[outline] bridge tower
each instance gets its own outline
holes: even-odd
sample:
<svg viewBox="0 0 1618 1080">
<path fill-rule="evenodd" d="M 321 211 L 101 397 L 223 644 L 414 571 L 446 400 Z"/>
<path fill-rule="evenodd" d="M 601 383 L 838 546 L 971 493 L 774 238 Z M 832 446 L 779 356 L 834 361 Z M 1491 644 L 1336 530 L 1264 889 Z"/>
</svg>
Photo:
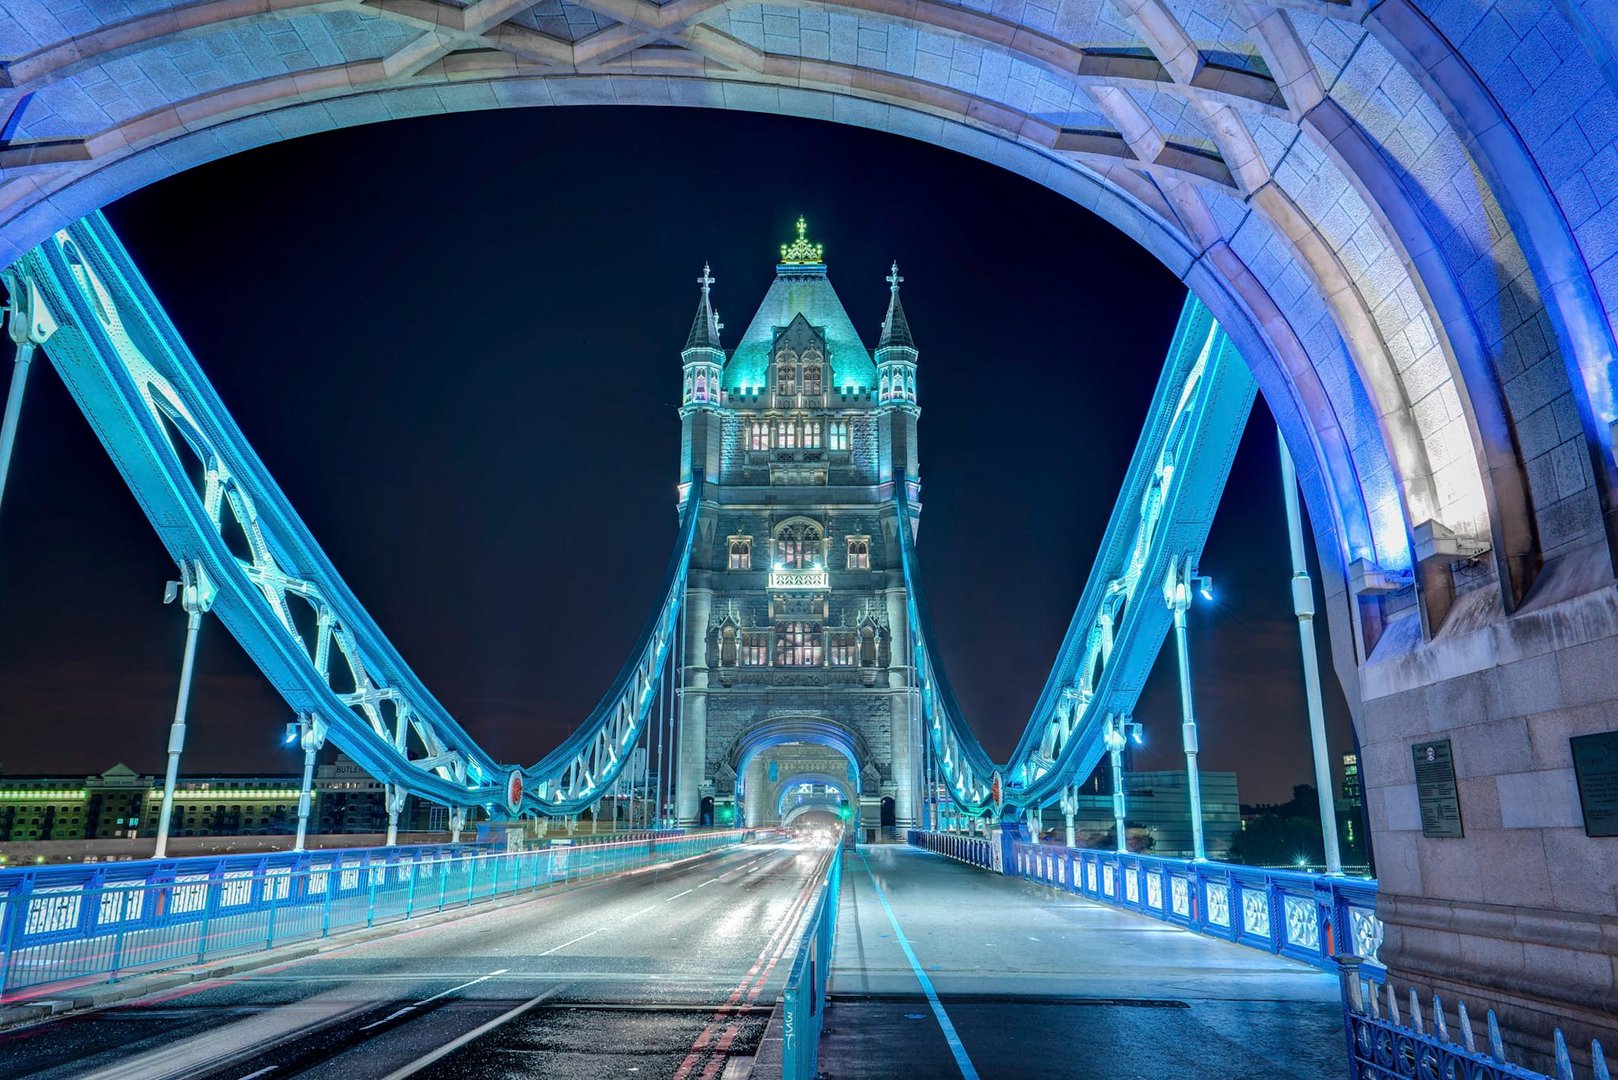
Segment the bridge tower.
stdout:
<svg viewBox="0 0 1618 1080">
<path fill-rule="evenodd" d="M 795 239 L 782 247 L 774 281 L 734 350 L 724 351 L 705 267 L 698 311 L 683 351 L 681 498 L 687 497 L 694 467 L 704 469 L 702 524 L 693 548 L 688 584 L 676 803 L 680 824 L 773 824 L 803 783 L 822 795 L 834 789 L 866 828 L 915 825 L 920 803 L 920 728 L 907 633 L 893 478 L 901 478 L 912 529 L 920 511 L 915 346 L 899 297 L 898 268 L 889 275 L 890 303 L 874 356 L 859 337 L 829 280 L 822 245 L 812 243 L 800 218 Z"/>
</svg>

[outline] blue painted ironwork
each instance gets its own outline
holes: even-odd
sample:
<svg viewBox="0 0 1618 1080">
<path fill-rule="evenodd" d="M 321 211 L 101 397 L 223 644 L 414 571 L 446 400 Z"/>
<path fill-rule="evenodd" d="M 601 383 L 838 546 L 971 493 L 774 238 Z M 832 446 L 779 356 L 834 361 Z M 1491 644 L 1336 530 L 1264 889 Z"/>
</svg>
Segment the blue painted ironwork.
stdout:
<svg viewBox="0 0 1618 1080">
<path fill-rule="evenodd" d="M 527 891 L 557 882 L 596 877 L 648 864 L 689 857 L 750 839 L 758 830 L 729 830 L 561 845 L 521 852 L 496 852 L 486 845 L 398 847 L 134 862 L 10 872 L 0 876 L 0 992 L 74 981 L 102 981 L 267 949 Z"/>
<path fill-rule="evenodd" d="M 1013 841 L 1005 873 L 1164 921 L 1191 931 L 1290 957 L 1325 969 L 1333 966 L 1334 955 L 1352 953 L 1365 958 L 1369 972 L 1381 972 L 1376 957 L 1384 932 L 1375 911 L 1377 888 L 1376 881 L 1206 861 L 1195 861 Z M 910 844 L 946 854 L 949 846 L 971 853 L 964 861 L 991 869 L 993 848 L 988 840 L 912 831 Z"/>
<path fill-rule="evenodd" d="M 1338 958 L 1351 1080 L 1577 1080 L 1565 1037 L 1559 1028 L 1555 1030 L 1552 1049 L 1554 1076 L 1511 1062 L 1494 1011 L 1486 1014 L 1487 1049 L 1480 1049 L 1464 1000 L 1456 1003 L 1456 1035 L 1452 1037 L 1441 997 L 1433 995 L 1430 1015 L 1424 1018 L 1420 999 L 1413 988 L 1408 990 L 1408 1018 L 1401 1015 L 1399 998 L 1391 982 L 1378 987 L 1363 977 L 1361 957 L 1345 956 Z M 1590 1080 L 1610 1080 L 1610 1070 L 1600 1041 L 1591 1040 Z"/>
<path fill-rule="evenodd" d="M 576 814 L 609 792 L 641 732 L 671 658 L 701 493 L 702 475 L 694 474 L 658 607 L 607 693 L 565 742 L 536 765 L 520 769 L 498 763 L 483 750 L 425 688 L 354 597 L 245 439 L 104 217 L 95 212 L 25 255 L 11 270 L 11 281 L 39 300 L 54 322 L 45 350 L 172 556 L 210 595 L 215 613 L 298 716 L 317 715 L 337 745 L 398 796 L 406 792 L 457 808 L 482 806 L 508 813 Z"/>
<path fill-rule="evenodd" d="M 968 815 L 997 817 L 1059 802 L 1065 789 L 1087 777 L 1105 751 L 1105 721 L 1129 716 L 1173 621 L 1163 594 L 1173 575 L 1197 564 L 1255 395 L 1255 386 L 1236 348 L 1194 296 L 1186 301 L 1148 416 L 1090 576 L 1043 691 L 1008 764 L 993 763 L 964 719 L 937 654 L 930 646 L 927 607 L 919 585 L 911 530 L 899 529 L 907 596 L 907 616 L 925 726 L 949 797 Z M 902 520 L 909 520 L 907 488 L 896 480 L 894 489 Z"/>
<path fill-rule="evenodd" d="M 910 830 L 907 834 L 907 843 L 967 864 L 986 869 L 993 869 L 991 841 L 983 838 L 945 832 Z"/>
<path fill-rule="evenodd" d="M 783 1080 L 813 1080 L 818 1074 L 818 1045 L 824 1021 L 826 994 L 835 939 L 841 872 L 841 849 L 834 849 L 788 976 L 782 999 Z"/>
</svg>

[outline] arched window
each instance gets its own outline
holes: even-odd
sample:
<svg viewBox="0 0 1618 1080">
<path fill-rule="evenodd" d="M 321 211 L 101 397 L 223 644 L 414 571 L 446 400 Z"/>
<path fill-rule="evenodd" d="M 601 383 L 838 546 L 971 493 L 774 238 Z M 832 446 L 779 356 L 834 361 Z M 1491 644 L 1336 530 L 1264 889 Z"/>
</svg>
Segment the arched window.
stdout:
<svg viewBox="0 0 1618 1080">
<path fill-rule="evenodd" d="M 695 382 L 694 400 L 698 402 L 706 402 L 708 399 L 708 386 L 706 373 L 698 371 Z"/>
<path fill-rule="evenodd" d="M 822 378 L 823 366 L 818 363 L 806 363 L 802 370 L 803 392 L 805 396 L 819 396 L 822 392 Z"/>
<path fill-rule="evenodd" d="M 719 666 L 724 667 L 735 667 L 738 663 L 738 633 L 736 628 L 733 624 L 727 623 L 721 629 L 719 639 Z"/>
<path fill-rule="evenodd" d="M 870 570 L 870 542 L 868 537 L 849 537 L 847 541 L 847 570 Z"/>
<path fill-rule="evenodd" d="M 728 550 L 728 569 L 742 571 L 751 570 L 751 538 L 738 536 L 729 539 Z"/>
<path fill-rule="evenodd" d="M 884 374 L 880 380 L 879 400 L 884 401 L 888 400 L 890 387 L 888 376 Z"/>
<path fill-rule="evenodd" d="M 776 533 L 776 562 L 786 569 L 803 569 L 818 566 L 820 562 L 823 534 L 819 526 L 807 521 L 792 521 L 782 526 Z"/>
<path fill-rule="evenodd" d="M 765 451 L 770 449 L 770 435 L 768 422 L 763 421 L 750 421 L 750 429 L 749 448 L 754 451 Z"/>
<path fill-rule="evenodd" d="M 776 379 L 776 390 L 778 394 L 791 396 L 797 394 L 798 357 L 792 350 L 783 348 L 777 352 L 775 357 Z"/>
</svg>

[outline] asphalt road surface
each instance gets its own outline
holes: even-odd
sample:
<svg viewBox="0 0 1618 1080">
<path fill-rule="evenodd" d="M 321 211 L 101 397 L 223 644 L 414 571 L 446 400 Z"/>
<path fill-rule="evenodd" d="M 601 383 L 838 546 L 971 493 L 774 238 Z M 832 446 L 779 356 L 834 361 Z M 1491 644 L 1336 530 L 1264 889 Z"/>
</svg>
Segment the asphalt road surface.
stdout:
<svg viewBox="0 0 1618 1080">
<path fill-rule="evenodd" d="M 615 1077 L 711 1080 L 737 1074 L 754 1052 L 789 968 L 805 905 L 812 897 L 828 849 L 792 842 L 745 846 L 685 865 L 626 876 L 432 927 L 418 928 L 286 964 L 185 987 L 117 1006 L 0 1034 L 0 1078 L 33 1078 L 318 1078 Z"/>
</svg>

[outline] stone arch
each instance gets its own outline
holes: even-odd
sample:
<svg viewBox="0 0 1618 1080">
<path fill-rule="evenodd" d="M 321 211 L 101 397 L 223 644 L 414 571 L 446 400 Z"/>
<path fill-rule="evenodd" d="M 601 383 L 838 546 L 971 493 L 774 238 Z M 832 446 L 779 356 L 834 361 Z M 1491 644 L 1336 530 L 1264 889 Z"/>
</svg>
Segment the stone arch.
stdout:
<svg viewBox="0 0 1618 1080">
<path fill-rule="evenodd" d="M 865 790 L 873 781 L 880 782 L 880 768 L 863 735 L 855 729 L 838 721 L 819 716 L 778 716 L 752 725 L 738 734 L 721 758 L 720 771 L 741 778 L 753 758 L 768 748 L 797 743 L 825 746 L 841 754 L 855 772 L 857 790 Z"/>
</svg>

